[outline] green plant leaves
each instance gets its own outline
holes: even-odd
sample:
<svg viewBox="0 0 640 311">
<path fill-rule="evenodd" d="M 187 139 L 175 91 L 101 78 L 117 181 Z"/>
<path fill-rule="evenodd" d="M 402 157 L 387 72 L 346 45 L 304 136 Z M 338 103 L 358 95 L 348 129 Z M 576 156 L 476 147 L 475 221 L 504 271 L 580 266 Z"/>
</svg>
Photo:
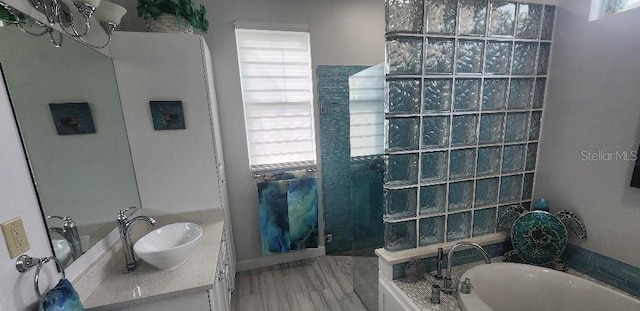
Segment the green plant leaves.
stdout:
<svg viewBox="0 0 640 311">
<path fill-rule="evenodd" d="M 149 13 L 154 19 L 158 17 L 163 12 L 157 7 L 152 7 L 150 8 L 149 9 Z"/>
<path fill-rule="evenodd" d="M 159 15 L 164 13 L 176 15 L 176 19 L 180 23 L 185 20 L 196 29 L 207 32 L 209 24 L 206 18 L 206 9 L 201 3 L 196 10 L 196 5 L 190 0 L 138 0 L 138 16 L 147 19 L 151 18 L 156 19 Z"/>
<path fill-rule="evenodd" d="M 0 21 L 3 21 L 7 23 L 14 23 L 18 22 L 18 21 L 15 16 L 11 13 L 10 13 L 8 9 L 0 5 Z"/>
</svg>

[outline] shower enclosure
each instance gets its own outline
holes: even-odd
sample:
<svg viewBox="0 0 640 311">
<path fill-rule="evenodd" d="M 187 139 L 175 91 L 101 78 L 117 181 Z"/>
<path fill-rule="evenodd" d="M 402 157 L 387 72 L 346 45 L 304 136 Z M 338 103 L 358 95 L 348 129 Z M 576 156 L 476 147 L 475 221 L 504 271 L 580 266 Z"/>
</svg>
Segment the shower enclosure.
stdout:
<svg viewBox="0 0 640 311">
<path fill-rule="evenodd" d="M 384 144 L 384 64 L 382 63 L 361 71 L 349 77 L 349 96 L 351 176 L 351 198 L 353 233 L 352 251 L 353 261 L 353 282 L 354 290 L 369 310 L 378 310 L 378 259 L 374 252 L 375 248 L 381 248 L 384 244 L 383 207 L 384 160 L 383 156 Z"/>
<path fill-rule="evenodd" d="M 377 310 L 377 258 L 374 253 L 374 249 L 383 247 L 383 187 L 384 161 L 383 157 L 384 141 L 384 68 L 382 63 L 374 66 L 318 66 L 318 95 L 320 107 L 320 137 L 322 164 L 325 229 L 327 236 L 326 250 L 328 255 L 351 256 L 353 264 L 353 289 L 369 310 Z"/>
</svg>

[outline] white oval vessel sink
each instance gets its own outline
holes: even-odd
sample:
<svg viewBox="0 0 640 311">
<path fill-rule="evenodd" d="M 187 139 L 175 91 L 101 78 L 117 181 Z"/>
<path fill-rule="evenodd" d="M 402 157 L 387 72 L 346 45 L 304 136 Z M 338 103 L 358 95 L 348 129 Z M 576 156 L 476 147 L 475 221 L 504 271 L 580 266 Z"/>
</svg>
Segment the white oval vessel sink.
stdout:
<svg viewBox="0 0 640 311">
<path fill-rule="evenodd" d="M 60 239 L 52 239 L 51 242 L 53 246 L 55 256 L 59 259 L 64 266 L 65 266 L 69 263 L 72 258 L 71 249 L 69 244 L 66 240 Z"/>
<path fill-rule="evenodd" d="M 199 225 L 192 223 L 173 223 L 154 230 L 144 236 L 134 244 L 134 251 L 139 258 L 157 268 L 161 270 L 169 270 L 174 269 L 183 264 L 194 249 L 202 235 L 202 229 Z"/>
</svg>

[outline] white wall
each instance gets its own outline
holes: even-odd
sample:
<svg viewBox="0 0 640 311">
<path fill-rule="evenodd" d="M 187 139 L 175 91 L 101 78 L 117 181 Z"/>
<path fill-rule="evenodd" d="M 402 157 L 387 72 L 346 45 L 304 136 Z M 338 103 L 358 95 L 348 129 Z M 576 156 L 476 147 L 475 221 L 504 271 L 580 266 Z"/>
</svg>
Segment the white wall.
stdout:
<svg viewBox="0 0 640 311">
<path fill-rule="evenodd" d="M 303 0 L 240 0 L 236 1 L 214 0 L 199 1 L 207 7 L 210 26 L 208 34 L 203 34 L 212 52 L 215 80 L 220 117 L 230 205 L 236 252 L 238 261 L 244 261 L 262 257 L 257 204 L 257 192 L 254 180 L 249 168 L 235 38 L 233 21 L 242 21 L 277 23 L 304 24 L 310 25 L 312 57 L 314 72 L 317 65 L 374 65 L 384 60 L 384 0 L 331 0 L 325 1 Z M 130 31 L 145 31 L 144 22 L 135 16 L 135 4 L 127 0 L 119 0 L 115 1 L 127 7 L 130 13 L 123 21 L 120 29 Z M 323 235 L 323 219 L 320 219 L 320 235 Z"/>
<path fill-rule="evenodd" d="M 19 135 L 17 131 L 4 82 L 0 77 L 0 195 L 2 202 L 0 209 L 0 222 L 4 222 L 17 217 L 22 217 L 31 249 L 26 254 L 36 257 L 51 256 L 51 248 L 34 190 Z M 15 259 L 10 258 L 4 238 L 0 238 L 0 290 L 0 310 L 6 311 L 32 309 L 37 301 L 36 295 L 33 288 L 33 270 L 22 274 L 15 269 Z M 48 263 L 47 270 L 43 269 L 44 281 L 41 288 L 51 285 L 50 281 L 56 274 L 48 272 L 55 271 Z"/>
<path fill-rule="evenodd" d="M 209 33 L 204 35 L 212 51 L 219 108 L 220 112 L 232 218 L 238 260 L 243 261 L 262 257 L 255 183 L 249 170 L 237 59 L 233 21 L 246 21 L 303 24 L 310 24 L 313 67 L 320 65 L 373 65 L 384 60 L 384 0 L 328 0 L 324 1 L 304 0 L 202 0 L 201 2 L 207 7 L 210 24 Z M 135 15 L 135 1 L 125 0 L 114 0 L 128 8 L 129 13 L 123 20 L 120 29 L 130 31 L 145 31 L 145 22 Z M 550 4 L 556 4 L 561 0 L 535 0 L 530 2 Z M 320 219 L 320 234 L 323 234 L 323 220 Z"/>
<path fill-rule="evenodd" d="M 114 37 L 114 41 L 110 48 L 116 72 L 138 185 L 142 205 L 147 215 L 168 214 L 209 209 L 220 206 L 220 198 L 216 168 L 216 161 L 210 117 L 205 68 L 203 63 L 200 37 L 193 35 L 130 33 L 120 32 Z M 175 130 L 154 130 L 150 110 L 149 101 L 161 101 L 164 100 L 182 100 L 185 123 L 185 129 Z"/>
<path fill-rule="evenodd" d="M 305 24 L 310 26 L 312 58 L 315 79 L 315 66 L 320 65 L 374 65 L 384 60 L 384 1 L 358 0 L 303 1 L 297 0 L 240 0 L 236 1 L 210 0 L 205 2 L 209 11 L 210 31 L 205 36 L 212 51 L 216 87 L 221 119 L 224 151 L 227 167 L 228 187 L 236 252 L 238 261 L 248 260 L 262 257 L 257 204 L 257 192 L 254 180 L 249 170 L 239 75 L 233 21 L 244 21 Z M 320 208 L 320 235 L 323 236 L 323 210 Z"/>
<path fill-rule="evenodd" d="M 640 189 L 629 187 L 634 162 L 620 159 L 608 161 L 583 161 L 584 152 L 635 152 L 640 142 L 640 62 L 637 57 L 640 46 L 640 8 L 588 23 L 590 1 L 562 0 L 559 7 L 554 37 L 551 67 L 539 154 L 538 171 L 535 188 L 535 196 L 549 199 L 552 210 L 568 209 L 574 211 L 583 219 L 589 234 L 586 242 L 571 241 L 586 248 L 636 266 L 640 266 L 640 244 L 638 234 L 640 230 Z"/>
</svg>

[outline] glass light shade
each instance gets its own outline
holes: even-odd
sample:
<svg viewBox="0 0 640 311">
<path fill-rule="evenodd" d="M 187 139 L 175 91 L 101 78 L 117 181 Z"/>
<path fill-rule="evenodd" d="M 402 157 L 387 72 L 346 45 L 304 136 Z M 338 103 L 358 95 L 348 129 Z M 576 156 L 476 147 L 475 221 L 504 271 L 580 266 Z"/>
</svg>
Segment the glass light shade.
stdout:
<svg viewBox="0 0 640 311">
<path fill-rule="evenodd" d="M 100 5 L 101 4 L 101 0 L 72 0 L 68 2 L 79 3 L 85 3 L 97 9 Z M 66 2 L 68 1 L 64 1 L 62 2 Z"/>
<path fill-rule="evenodd" d="M 101 22 L 109 22 L 113 23 L 117 25 L 119 24 L 123 16 L 126 14 L 127 10 L 123 7 L 119 5 L 106 1 L 102 1 L 101 5 L 97 9 L 94 15 L 97 20 Z"/>
</svg>

